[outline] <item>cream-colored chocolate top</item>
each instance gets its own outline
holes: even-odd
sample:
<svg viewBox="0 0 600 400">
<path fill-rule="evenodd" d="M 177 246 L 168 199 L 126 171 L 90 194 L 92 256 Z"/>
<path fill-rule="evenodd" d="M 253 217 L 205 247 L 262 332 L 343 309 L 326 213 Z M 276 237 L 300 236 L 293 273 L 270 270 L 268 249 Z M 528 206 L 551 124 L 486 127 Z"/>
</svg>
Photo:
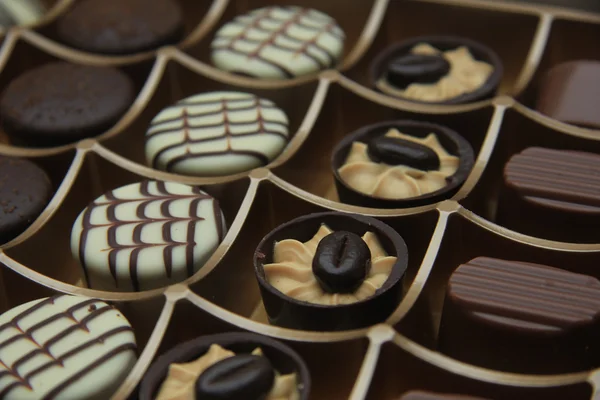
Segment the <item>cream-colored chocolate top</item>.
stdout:
<svg viewBox="0 0 600 400">
<path fill-rule="evenodd" d="M 448 74 L 434 83 L 413 83 L 402 89 L 395 87 L 387 80 L 385 75 L 376 82 L 377 88 L 387 94 L 397 97 L 401 97 L 426 102 L 442 102 L 476 90 L 483 86 L 493 72 L 494 68 L 491 64 L 474 59 L 468 48 L 464 46 L 443 52 L 426 43 L 421 43 L 411 49 L 411 54 L 426 55 L 435 55 L 441 53 L 451 66 Z"/>
<path fill-rule="evenodd" d="M 371 269 L 362 284 L 352 293 L 329 293 L 324 291 L 314 276 L 312 269 L 312 262 L 319 242 L 326 236 L 333 232 L 330 228 L 323 224 L 313 238 L 303 243 L 293 239 L 288 239 L 277 242 L 274 247 L 273 263 L 264 265 L 265 279 L 276 289 L 290 297 L 310 303 L 328 305 L 351 304 L 373 296 L 388 278 L 397 258 L 392 256 L 388 256 L 374 233 L 368 232 L 362 237 L 371 252 Z"/>
<path fill-rule="evenodd" d="M 195 383 L 199 376 L 207 369 L 218 362 L 230 357 L 235 356 L 234 352 L 227 350 L 216 344 L 212 344 L 208 352 L 196 360 L 188 363 L 174 363 L 169 366 L 169 372 L 160 389 L 156 400 L 196 400 L 195 393 Z M 265 400 L 298 400 L 299 396 L 297 380 L 296 374 L 281 375 L 276 371 L 273 387 Z M 262 355 L 261 349 L 257 348 L 251 353 L 254 355 Z"/>
<path fill-rule="evenodd" d="M 448 153 L 439 142 L 436 136 L 433 132 L 423 139 L 403 134 L 395 129 L 390 129 L 385 136 L 407 140 L 428 146 L 437 154 L 440 161 L 440 166 L 439 170 L 424 171 L 403 165 L 391 165 L 375 162 L 370 159 L 367 152 L 367 144 L 360 142 L 353 142 L 351 149 L 345 162 L 338 170 L 341 179 L 351 188 L 359 192 L 375 197 L 387 199 L 406 199 L 433 192 L 443 188 L 447 185 L 446 178 L 453 175 L 458 168 L 460 162 L 459 158 Z"/>
</svg>

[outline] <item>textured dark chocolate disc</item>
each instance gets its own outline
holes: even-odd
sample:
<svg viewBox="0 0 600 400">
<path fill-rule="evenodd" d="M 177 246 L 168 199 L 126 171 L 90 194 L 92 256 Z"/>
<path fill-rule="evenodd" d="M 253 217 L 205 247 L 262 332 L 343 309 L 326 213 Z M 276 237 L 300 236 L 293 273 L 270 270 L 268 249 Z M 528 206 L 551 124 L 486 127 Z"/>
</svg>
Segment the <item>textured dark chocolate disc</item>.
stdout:
<svg viewBox="0 0 600 400">
<path fill-rule="evenodd" d="M 577 151 L 549 149 L 536 147 L 531 147 L 518 154 L 514 155 L 506 165 L 504 171 L 505 183 L 530 202 L 555 209 L 580 213 L 600 213 L 600 155 Z"/>
<path fill-rule="evenodd" d="M 387 76 L 388 80 L 395 86 L 403 89 L 412 83 L 431 83 L 437 81 L 448 73 L 450 69 L 450 64 L 442 55 L 429 55 L 407 54 L 392 60 L 388 65 Z"/>
<path fill-rule="evenodd" d="M 34 163 L 27 160 L 9 157 L 0 156 L 0 245 L 14 238 L 29 226 L 45 208 L 52 194 L 52 185 L 46 173 Z"/>
<path fill-rule="evenodd" d="M 90 52 L 110 54 L 121 54 L 134 53 L 154 49 L 161 46 L 174 43 L 181 39 L 183 32 L 183 15 L 178 3 L 172 0 L 84 0 L 77 4 L 63 17 L 58 22 L 57 31 L 60 39 L 70 46 Z"/>
<path fill-rule="evenodd" d="M 48 146 L 64 144 L 100 134 L 114 125 L 130 106 L 134 96 L 134 85 L 126 74 L 115 68 L 83 66 L 64 62 L 53 62 L 28 71 L 12 81 L 4 91 L 0 100 L 0 114 L 4 130 L 17 141 L 23 141 L 32 146 Z"/>
<path fill-rule="evenodd" d="M 487 400 L 483 398 L 457 394 L 446 394 L 415 390 L 404 394 L 397 400 Z"/>
</svg>

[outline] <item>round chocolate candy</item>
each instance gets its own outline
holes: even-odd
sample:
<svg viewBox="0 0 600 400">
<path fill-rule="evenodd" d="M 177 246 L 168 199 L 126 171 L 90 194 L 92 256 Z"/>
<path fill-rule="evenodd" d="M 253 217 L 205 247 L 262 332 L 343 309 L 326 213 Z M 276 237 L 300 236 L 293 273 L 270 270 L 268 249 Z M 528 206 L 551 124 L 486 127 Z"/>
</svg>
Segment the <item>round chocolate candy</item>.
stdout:
<svg viewBox="0 0 600 400">
<path fill-rule="evenodd" d="M 369 142 L 367 151 L 370 158 L 376 162 L 381 162 L 390 165 L 404 165 L 421 170 L 438 170 L 440 167 L 440 159 L 433 149 L 425 145 L 411 141 L 392 137 L 380 136 L 373 139 Z"/>
<path fill-rule="evenodd" d="M 408 54 L 392 60 L 388 66 L 387 75 L 388 81 L 396 87 L 401 88 L 405 88 L 412 83 L 431 83 L 436 82 L 441 78 L 448 74 L 450 67 L 449 62 L 441 55 Z"/>
<path fill-rule="evenodd" d="M 312 268 L 314 274 L 321 287 L 326 291 L 332 293 L 352 293 L 364 280 L 370 268 L 371 262 L 371 253 L 365 241 L 358 235 L 354 233 L 346 231 L 338 231 L 328 235 L 320 241 L 313 259 Z"/>
<path fill-rule="evenodd" d="M 265 398 L 272 388 L 275 377 L 274 369 L 266 357 L 248 354 L 242 354 L 227 358 L 211 366 L 202 373 L 196 382 L 196 396 L 199 399 L 210 400 L 259 400 Z"/>
</svg>

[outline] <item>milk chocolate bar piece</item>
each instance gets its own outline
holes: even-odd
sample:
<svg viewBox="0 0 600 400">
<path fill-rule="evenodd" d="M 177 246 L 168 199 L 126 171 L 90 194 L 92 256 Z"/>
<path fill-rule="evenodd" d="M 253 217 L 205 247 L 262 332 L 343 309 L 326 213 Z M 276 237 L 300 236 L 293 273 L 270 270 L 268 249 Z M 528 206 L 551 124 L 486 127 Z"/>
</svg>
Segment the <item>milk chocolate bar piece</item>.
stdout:
<svg viewBox="0 0 600 400">
<path fill-rule="evenodd" d="M 447 290 L 439 336 L 439 350 L 462 361 L 498 370 L 526 373 L 560 373 L 586 370 L 598 364 L 597 349 L 594 344 L 600 317 L 600 281 L 592 277 L 538 264 L 483 257 L 478 257 L 459 267 L 451 276 Z"/>
<path fill-rule="evenodd" d="M 563 63 L 555 66 L 547 72 L 541 83 L 537 101 L 537 110 L 542 113 L 559 121 L 593 129 L 600 129 L 600 114 L 598 110 L 598 102 L 600 102 L 600 62 L 584 60 Z"/>
<path fill-rule="evenodd" d="M 504 171 L 504 177 L 506 185 L 514 190 L 522 197 L 531 203 L 560 211 L 572 213 L 600 214 L 600 155 L 584 152 L 531 147 L 518 154 L 514 155 L 506 165 Z"/>
</svg>

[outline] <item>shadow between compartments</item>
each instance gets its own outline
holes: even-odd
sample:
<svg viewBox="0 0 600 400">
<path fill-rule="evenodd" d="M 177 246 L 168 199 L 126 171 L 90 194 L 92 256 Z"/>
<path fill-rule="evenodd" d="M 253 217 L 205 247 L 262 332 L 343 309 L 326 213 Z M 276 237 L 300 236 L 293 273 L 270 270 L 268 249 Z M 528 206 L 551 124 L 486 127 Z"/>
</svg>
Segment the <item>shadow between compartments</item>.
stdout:
<svg viewBox="0 0 600 400">
<path fill-rule="evenodd" d="M 514 232 L 494 224 L 504 162 L 513 154 L 530 145 L 597 151 L 600 132 L 562 124 L 532 110 L 541 73 L 560 62 L 584 57 L 598 59 L 600 54 L 586 38 L 598 36 L 600 16 L 552 8 L 470 0 L 353 1 L 358 12 L 351 14 L 347 2 L 305 0 L 281 2 L 321 9 L 338 20 L 347 34 L 347 47 L 338 72 L 328 71 L 312 77 L 281 82 L 260 81 L 224 73 L 209 65 L 208 53 L 211 37 L 221 24 L 244 12 L 267 4 L 263 0 L 240 2 L 221 0 L 210 2 L 179 1 L 187 12 L 186 37 L 180 45 L 124 57 L 97 56 L 70 49 L 53 41 L 53 23 L 72 1 L 55 1 L 48 17 L 36 27 L 14 29 L 5 34 L 0 55 L 0 88 L 21 71 L 54 59 L 97 65 L 117 65 L 135 78 L 139 96 L 116 126 L 96 138 L 57 148 L 37 149 L 18 148 L 0 139 L 0 153 L 32 158 L 51 173 L 56 193 L 47 208 L 27 231 L 1 248 L 0 257 L 3 292 L 0 298 L 1 310 L 59 291 L 114 301 L 134 327 L 141 352 L 138 362 L 113 399 L 124 399 L 132 393 L 152 359 L 177 343 L 199 335 L 234 330 L 251 331 L 282 339 L 296 349 L 308 362 L 315 383 L 313 398 L 391 399 L 408 390 L 420 388 L 499 398 L 589 398 L 600 379 L 595 371 L 553 376 L 515 375 L 462 364 L 434 351 L 445 285 L 453 268 L 475 256 L 514 254 L 527 261 L 540 262 L 599 277 L 595 267 L 600 254 L 600 244 L 572 244 L 552 242 Z M 299 215 L 326 209 L 361 213 L 381 218 L 404 236 L 410 253 L 404 299 L 385 324 L 357 331 L 330 333 L 294 331 L 267 325 L 252 270 L 251 255 L 258 240 L 276 226 Z M 80 276 L 68 250 L 68 233 L 78 212 L 90 201 L 107 190 L 146 177 L 200 185 L 222 201 L 230 232 L 206 265 L 188 281 L 162 289 L 130 294 L 95 291 L 75 286 Z M 399 117 L 443 123 L 463 134 L 473 147 L 478 158 L 469 178 L 452 200 L 415 209 L 381 210 L 342 205 L 336 201 L 327 155 L 341 137 L 362 125 Z M 276 101 L 290 115 L 293 137 L 286 151 L 265 169 L 223 178 L 193 178 L 156 171 L 145 166 L 140 142 L 150 119 L 164 106 L 196 91 L 237 90 L 250 92 Z M 369 60 L 389 43 L 422 34 L 456 34 L 473 37 L 494 49 L 504 61 L 506 73 L 498 94 L 509 96 L 462 106 L 437 106 L 417 105 L 385 96 L 366 87 Z M 39 247 L 48 247 L 50 254 L 39 255 Z M 315 162 L 306 165 L 308 154 Z M 286 203 L 288 210 L 276 206 Z"/>
</svg>

